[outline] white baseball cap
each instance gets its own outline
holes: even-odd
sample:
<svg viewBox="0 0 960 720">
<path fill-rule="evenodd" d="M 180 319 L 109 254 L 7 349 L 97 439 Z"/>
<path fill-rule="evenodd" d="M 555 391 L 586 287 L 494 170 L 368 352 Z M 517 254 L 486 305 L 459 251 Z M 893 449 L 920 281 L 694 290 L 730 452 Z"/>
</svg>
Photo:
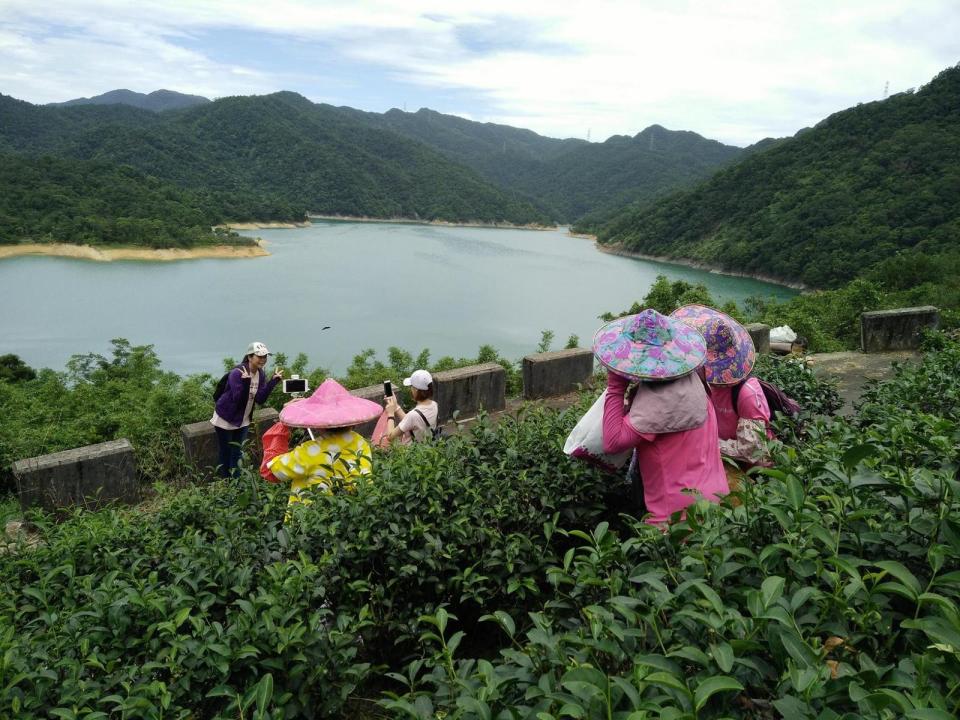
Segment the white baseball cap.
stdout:
<svg viewBox="0 0 960 720">
<path fill-rule="evenodd" d="M 424 391 L 428 390 L 433 381 L 431 374 L 425 370 L 416 370 L 411 375 L 411 376 L 403 380 L 403 386 L 412 387 Z"/>
<path fill-rule="evenodd" d="M 265 344 L 258 341 L 254 341 L 248 345 L 245 356 L 248 356 L 252 354 L 263 357 L 271 354 Z"/>
</svg>

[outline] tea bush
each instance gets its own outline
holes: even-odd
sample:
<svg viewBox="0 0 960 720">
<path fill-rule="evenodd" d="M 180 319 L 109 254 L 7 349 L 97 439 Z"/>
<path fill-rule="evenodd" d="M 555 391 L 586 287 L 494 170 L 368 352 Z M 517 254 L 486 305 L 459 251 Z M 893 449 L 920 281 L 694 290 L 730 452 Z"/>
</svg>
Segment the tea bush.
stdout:
<svg viewBox="0 0 960 720">
<path fill-rule="evenodd" d="M 952 343 L 927 356 L 919 368 L 903 368 L 889 385 L 877 385 L 868 402 L 870 421 L 819 418 L 809 421 L 806 442 L 797 447 L 775 446 L 776 469 L 756 471 L 735 502 L 717 506 L 700 503 L 666 534 L 625 517 L 619 530 L 602 521 L 590 532 L 568 532 L 578 544 L 544 574 L 555 591 L 534 613 L 518 613 L 508 605 L 490 605 L 485 620 L 502 635 L 499 653 L 469 654 L 470 635 L 450 631 L 455 618 L 446 609 L 421 617 L 423 656 L 392 676 L 399 685 L 382 705 L 396 716 L 470 718 L 663 718 L 728 717 L 839 718 L 952 718 L 960 714 L 960 485 L 957 476 L 960 429 L 955 414 L 937 416 L 926 406 L 904 412 L 900 400 L 921 401 L 934 388 L 955 399 L 960 379 L 955 371 L 959 347 Z"/>
<path fill-rule="evenodd" d="M 797 445 L 773 444 L 775 469 L 755 470 L 733 504 L 697 505 L 665 534 L 635 519 L 624 481 L 565 458 L 559 447 L 593 396 L 562 413 L 528 406 L 515 420 L 478 424 L 472 434 L 375 454 L 375 476 L 352 493 L 318 497 L 285 524 L 286 490 L 265 484 L 248 468 L 235 480 L 175 491 L 161 488 L 153 511 L 115 509 L 75 515 L 61 522 L 33 515 L 44 544 L 0 557 L 0 718 L 291 718 L 295 717 L 550 718 L 948 718 L 960 711 L 960 484 L 957 479 L 960 426 L 954 413 L 960 345 L 940 339 L 919 367 L 902 367 L 891 383 L 874 387 L 860 416 L 847 420 L 811 413 Z M 757 370 L 818 412 L 828 412 L 836 397 L 800 365 L 766 360 Z M 938 406 L 925 402 L 936 390 Z"/>
<path fill-rule="evenodd" d="M 238 480 L 162 494 L 161 509 L 153 514 L 114 510 L 77 515 L 61 524 L 35 517 L 46 545 L 0 559 L 0 685 L 0 713 L 21 717 L 233 717 L 256 710 L 256 717 L 335 717 L 357 685 L 371 674 L 371 664 L 398 667 L 415 649 L 417 618 L 445 604 L 457 610 L 471 632 L 487 604 L 506 602 L 518 608 L 540 604 L 550 586 L 536 579 L 570 547 L 568 537 L 551 533 L 554 526 L 589 527 L 620 508 L 609 497 L 608 479 L 562 455 L 559 445 L 585 406 L 562 412 L 535 410 L 515 421 L 491 425 L 481 422 L 470 440 L 458 436 L 441 443 L 399 448 L 375 458 L 376 478 L 350 494 L 325 496 L 302 508 L 285 527 L 286 493 L 280 488 L 264 486 L 249 470 Z"/>
</svg>

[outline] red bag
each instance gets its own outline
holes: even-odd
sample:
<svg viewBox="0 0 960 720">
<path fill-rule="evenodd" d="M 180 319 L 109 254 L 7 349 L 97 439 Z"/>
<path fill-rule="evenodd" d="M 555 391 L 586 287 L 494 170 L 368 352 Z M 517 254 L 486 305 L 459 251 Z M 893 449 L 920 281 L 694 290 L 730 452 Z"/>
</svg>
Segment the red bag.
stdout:
<svg viewBox="0 0 960 720">
<path fill-rule="evenodd" d="M 282 422 L 276 422 L 270 429 L 265 432 L 262 440 L 263 448 L 263 458 L 260 467 L 260 475 L 270 483 L 279 483 L 279 479 L 275 477 L 268 467 L 268 463 L 276 457 L 289 451 L 289 430 Z"/>
</svg>

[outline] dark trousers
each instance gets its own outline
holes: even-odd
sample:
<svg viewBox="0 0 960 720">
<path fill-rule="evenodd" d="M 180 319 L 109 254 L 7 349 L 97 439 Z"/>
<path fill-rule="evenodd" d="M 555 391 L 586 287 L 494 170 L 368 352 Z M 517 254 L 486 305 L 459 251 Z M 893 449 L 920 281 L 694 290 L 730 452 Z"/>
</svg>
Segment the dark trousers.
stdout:
<svg viewBox="0 0 960 720">
<path fill-rule="evenodd" d="M 242 450 L 242 446 L 250 426 L 248 425 L 236 430 L 228 430 L 215 426 L 219 449 L 219 463 L 218 472 L 221 477 L 230 477 L 236 474 Z"/>
</svg>

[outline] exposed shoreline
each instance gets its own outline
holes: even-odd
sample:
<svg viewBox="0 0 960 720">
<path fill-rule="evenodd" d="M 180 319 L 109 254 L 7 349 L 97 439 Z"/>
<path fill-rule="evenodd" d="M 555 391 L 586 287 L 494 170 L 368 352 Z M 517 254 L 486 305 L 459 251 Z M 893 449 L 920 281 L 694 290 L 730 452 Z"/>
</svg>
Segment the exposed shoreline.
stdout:
<svg viewBox="0 0 960 720">
<path fill-rule="evenodd" d="M 23 256 L 46 256 L 63 257 L 101 262 L 110 262 L 120 260 L 164 261 L 174 261 L 205 258 L 225 259 L 263 257 L 271 254 L 259 244 L 247 246 L 219 245 L 199 247 L 187 249 L 177 248 L 155 249 L 129 246 L 123 247 L 98 247 L 61 243 L 24 243 L 15 245 L 0 245 L 0 259 Z"/>
<path fill-rule="evenodd" d="M 448 227 L 465 227 L 507 229 L 539 230 L 544 231 L 557 230 L 559 226 L 550 226 L 535 224 L 525 224 L 482 222 L 456 222 L 441 220 L 418 220 L 407 218 L 377 218 L 365 216 L 324 215 L 308 213 L 308 219 L 313 220 L 322 220 L 348 222 L 404 224 L 429 225 Z"/>
<path fill-rule="evenodd" d="M 280 229 L 289 229 L 309 227 L 310 221 L 303 221 L 301 222 L 244 222 L 226 223 L 214 227 L 234 230 Z"/>
<path fill-rule="evenodd" d="M 719 269 L 706 263 L 687 259 L 651 255 L 625 250 L 616 246 L 605 246 L 596 241 L 596 236 L 570 233 L 573 237 L 580 237 L 593 240 L 596 248 L 600 251 L 610 254 L 682 266 L 700 270 L 705 270 L 715 274 L 752 279 L 789 288 L 803 292 L 808 292 L 815 289 L 802 283 L 787 280 L 766 275 L 732 271 Z"/>
</svg>

